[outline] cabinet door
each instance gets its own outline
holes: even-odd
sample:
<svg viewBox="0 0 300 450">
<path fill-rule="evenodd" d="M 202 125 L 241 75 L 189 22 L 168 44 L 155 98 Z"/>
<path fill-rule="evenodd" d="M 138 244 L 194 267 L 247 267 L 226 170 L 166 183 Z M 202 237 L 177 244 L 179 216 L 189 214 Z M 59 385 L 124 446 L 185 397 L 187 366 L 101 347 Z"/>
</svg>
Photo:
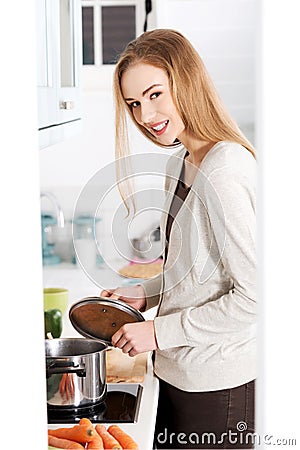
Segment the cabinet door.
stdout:
<svg viewBox="0 0 300 450">
<path fill-rule="evenodd" d="M 61 141 L 81 131 L 80 124 L 81 112 L 79 87 L 80 83 L 80 73 L 82 61 L 82 54 L 81 7 L 80 0 L 36 0 L 37 62 L 38 106 L 39 147 L 43 148 Z"/>
<path fill-rule="evenodd" d="M 57 120 L 57 84 L 58 82 L 56 64 L 57 56 L 58 40 L 59 36 L 56 24 L 55 17 L 57 17 L 58 7 L 58 0 L 36 0 L 36 27 L 37 63 L 37 75 L 38 97 L 38 128 L 41 129 L 56 124 Z"/>
<path fill-rule="evenodd" d="M 57 103 L 58 113 L 58 122 L 63 123 L 80 119 L 81 106 L 80 103 L 80 93 L 79 89 L 80 83 L 80 73 L 82 62 L 82 42 L 81 7 L 80 0 L 60 0 L 59 5 L 59 45 L 60 53 L 58 63 L 58 74 L 59 82 Z"/>
</svg>

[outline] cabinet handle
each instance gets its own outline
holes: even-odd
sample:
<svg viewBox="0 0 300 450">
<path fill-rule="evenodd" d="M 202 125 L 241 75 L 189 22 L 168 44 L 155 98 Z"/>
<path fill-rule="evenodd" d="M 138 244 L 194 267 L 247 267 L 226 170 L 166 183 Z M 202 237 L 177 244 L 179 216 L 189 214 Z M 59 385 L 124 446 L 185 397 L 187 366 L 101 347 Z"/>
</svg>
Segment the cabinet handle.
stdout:
<svg viewBox="0 0 300 450">
<path fill-rule="evenodd" d="M 73 101 L 61 101 L 59 104 L 59 108 L 65 110 L 69 110 L 74 109 L 74 105 L 75 106 Z"/>
</svg>

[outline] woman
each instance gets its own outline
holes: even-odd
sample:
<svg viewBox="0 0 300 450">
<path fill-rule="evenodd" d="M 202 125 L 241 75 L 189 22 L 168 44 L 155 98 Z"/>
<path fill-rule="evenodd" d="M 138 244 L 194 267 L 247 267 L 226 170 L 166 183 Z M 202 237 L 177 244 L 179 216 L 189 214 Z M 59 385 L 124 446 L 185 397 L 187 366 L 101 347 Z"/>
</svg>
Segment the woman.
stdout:
<svg viewBox="0 0 300 450">
<path fill-rule="evenodd" d="M 251 448 L 254 428 L 254 382 L 256 375 L 256 347 L 255 340 L 256 306 L 255 205 L 255 178 L 256 164 L 253 148 L 223 107 L 202 61 L 188 40 L 174 30 L 159 29 L 145 33 L 129 44 L 120 57 L 115 69 L 114 88 L 116 104 L 116 141 L 118 158 L 128 155 L 126 124 L 126 110 L 140 131 L 151 141 L 164 148 L 182 145 L 167 165 L 166 190 L 166 209 L 168 216 L 161 224 L 166 240 L 162 275 L 134 287 L 126 287 L 102 291 L 100 295 L 118 297 L 141 311 L 158 306 L 156 319 L 134 324 L 127 324 L 117 331 L 112 338 L 113 344 L 132 356 L 142 352 L 154 351 L 154 371 L 161 382 L 155 436 L 155 448 Z"/>
</svg>

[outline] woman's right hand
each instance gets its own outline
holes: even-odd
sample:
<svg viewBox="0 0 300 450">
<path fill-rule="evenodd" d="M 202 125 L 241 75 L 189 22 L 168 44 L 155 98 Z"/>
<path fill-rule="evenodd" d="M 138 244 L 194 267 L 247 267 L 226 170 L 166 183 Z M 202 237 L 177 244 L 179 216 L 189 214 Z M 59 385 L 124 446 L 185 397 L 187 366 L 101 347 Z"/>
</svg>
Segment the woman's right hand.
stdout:
<svg viewBox="0 0 300 450">
<path fill-rule="evenodd" d="M 115 289 L 110 289 L 102 290 L 100 294 L 101 297 L 108 297 L 114 299 L 119 299 L 123 301 L 134 308 L 138 310 L 143 310 L 146 305 L 146 298 L 144 288 L 140 285 L 135 285 L 137 286 L 119 287 Z"/>
</svg>

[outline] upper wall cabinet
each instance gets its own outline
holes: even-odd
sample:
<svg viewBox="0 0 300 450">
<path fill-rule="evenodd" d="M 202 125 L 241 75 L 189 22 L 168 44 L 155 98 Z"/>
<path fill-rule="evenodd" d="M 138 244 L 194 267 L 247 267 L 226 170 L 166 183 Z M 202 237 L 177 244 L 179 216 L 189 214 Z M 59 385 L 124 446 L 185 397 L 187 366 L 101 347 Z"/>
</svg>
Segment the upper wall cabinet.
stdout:
<svg viewBox="0 0 300 450">
<path fill-rule="evenodd" d="M 82 62 L 82 38 L 81 15 L 81 5 L 80 0 L 36 0 L 37 38 L 37 71 L 38 93 L 38 124 L 40 149 L 62 141 L 80 130 L 81 109 L 80 94 L 80 74 Z"/>
</svg>

